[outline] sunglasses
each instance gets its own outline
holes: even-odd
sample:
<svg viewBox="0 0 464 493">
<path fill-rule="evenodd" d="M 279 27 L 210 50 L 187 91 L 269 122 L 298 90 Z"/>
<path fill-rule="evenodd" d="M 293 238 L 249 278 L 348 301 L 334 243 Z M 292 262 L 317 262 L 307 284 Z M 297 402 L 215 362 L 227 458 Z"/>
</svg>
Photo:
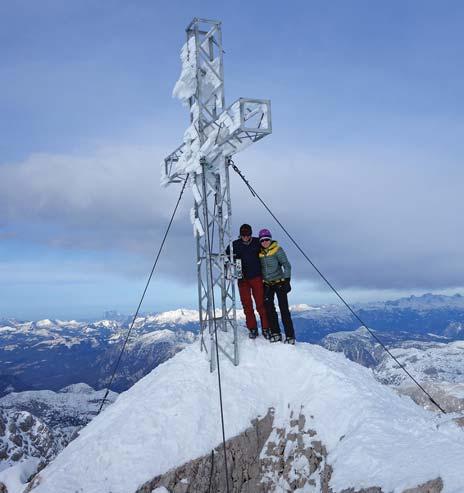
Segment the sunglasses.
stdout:
<svg viewBox="0 0 464 493">
<path fill-rule="evenodd" d="M 259 241 L 261 242 L 259 243 L 271 242 L 271 240 L 269 239 L 264 239 Z"/>
</svg>

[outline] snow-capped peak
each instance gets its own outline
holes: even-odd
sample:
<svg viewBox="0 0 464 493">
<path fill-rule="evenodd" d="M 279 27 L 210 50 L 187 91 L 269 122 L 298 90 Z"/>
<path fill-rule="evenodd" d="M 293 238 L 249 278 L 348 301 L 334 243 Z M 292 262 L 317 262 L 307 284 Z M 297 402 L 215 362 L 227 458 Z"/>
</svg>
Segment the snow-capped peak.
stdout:
<svg viewBox="0 0 464 493">
<path fill-rule="evenodd" d="M 290 310 L 295 313 L 298 312 L 302 312 L 314 310 L 320 310 L 320 307 L 317 307 L 313 306 L 303 303 L 299 304 L 292 305 L 290 306 Z"/>
<path fill-rule="evenodd" d="M 163 312 L 155 315 L 152 318 L 153 322 L 161 324 L 184 324 L 194 322 L 198 322 L 199 317 L 198 310 L 187 309 L 185 308 L 181 308 L 175 310 Z"/>
<path fill-rule="evenodd" d="M 85 383 L 75 383 L 77 384 L 72 384 L 65 387 L 58 391 L 61 393 L 70 393 L 91 394 L 95 392 L 95 390 L 89 385 Z"/>
</svg>

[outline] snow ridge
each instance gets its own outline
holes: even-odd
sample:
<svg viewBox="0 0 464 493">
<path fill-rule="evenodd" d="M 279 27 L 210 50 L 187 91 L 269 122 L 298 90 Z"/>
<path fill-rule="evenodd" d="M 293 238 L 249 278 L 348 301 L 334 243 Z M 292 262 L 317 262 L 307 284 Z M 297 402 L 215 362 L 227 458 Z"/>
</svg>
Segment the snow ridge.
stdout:
<svg viewBox="0 0 464 493">
<path fill-rule="evenodd" d="M 273 409 L 276 427 L 288 428 L 289 408 L 303 413 L 328 451 L 327 462 L 334 468 L 330 484 L 334 492 L 350 487 L 358 489 L 375 485 L 396 493 L 438 477 L 444 481 L 443 493 L 461 493 L 464 489 L 464 480 L 460 472 L 464 458 L 464 447 L 461 431 L 455 424 L 425 410 L 376 381 L 370 370 L 347 360 L 344 356 L 310 344 L 300 344 L 292 348 L 281 344 L 272 345 L 262 340 L 250 341 L 244 335 L 241 340 L 241 364 L 236 368 L 224 360 L 222 368 L 226 439 L 236 436 L 250 425 L 251 421 Z M 211 373 L 199 347 L 196 343 L 161 365 L 120 396 L 116 402 L 93 420 L 67 448 L 40 475 L 33 493 L 61 493 L 65 491 L 84 491 L 88 493 L 126 493 L 135 491 L 140 485 L 154 477 L 197 457 L 207 454 L 220 443 L 221 435 L 218 424 L 217 375 Z"/>
</svg>

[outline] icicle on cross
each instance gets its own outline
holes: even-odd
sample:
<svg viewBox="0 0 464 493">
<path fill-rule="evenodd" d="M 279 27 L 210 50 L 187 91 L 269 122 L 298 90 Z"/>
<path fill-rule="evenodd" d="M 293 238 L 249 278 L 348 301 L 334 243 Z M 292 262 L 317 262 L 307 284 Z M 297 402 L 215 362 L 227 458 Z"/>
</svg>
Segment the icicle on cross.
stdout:
<svg viewBox="0 0 464 493">
<path fill-rule="evenodd" d="M 228 161 L 231 156 L 272 132 L 270 100 L 240 98 L 226 109 L 225 104 L 221 22 L 195 18 L 186 29 L 187 39 L 181 51 L 182 71 L 172 94 L 190 108 L 190 124 L 184 134 L 183 143 L 162 162 L 162 185 L 183 181 L 188 176 L 194 199 L 194 205 L 191 215 L 197 246 L 197 265 L 199 309 L 202 348 L 208 353 L 212 370 L 214 369 L 215 329 L 219 326 L 221 332 L 232 333 L 232 341 L 223 335 L 217 346 L 234 364 L 238 365 L 238 350 L 234 278 L 225 274 L 225 264 L 232 261 L 231 206 Z M 208 328 L 212 345 L 208 350 L 205 340 L 205 333 Z M 225 252 L 228 245 L 230 249 L 229 259 Z"/>
</svg>

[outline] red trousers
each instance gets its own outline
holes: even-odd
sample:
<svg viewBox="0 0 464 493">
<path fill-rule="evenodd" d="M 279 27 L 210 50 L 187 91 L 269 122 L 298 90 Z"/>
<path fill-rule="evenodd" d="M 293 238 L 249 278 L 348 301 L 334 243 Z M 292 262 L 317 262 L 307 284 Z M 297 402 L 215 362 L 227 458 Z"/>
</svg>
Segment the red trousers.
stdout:
<svg viewBox="0 0 464 493">
<path fill-rule="evenodd" d="M 262 277 L 260 276 L 250 279 L 240 279 L 238 282 L 240 297 L 243 307 L 246 319 L 246 325 L 248 329 L 253 329 L 257 328 L 257 322 L 254 311 L 252 295 L 255 301 L 256 309 L 259 314 L 261 322 L 261 327 L 265 329 L 269 329 L 269 325 L 264 304 L 264 290 Z"/>
</svg>

